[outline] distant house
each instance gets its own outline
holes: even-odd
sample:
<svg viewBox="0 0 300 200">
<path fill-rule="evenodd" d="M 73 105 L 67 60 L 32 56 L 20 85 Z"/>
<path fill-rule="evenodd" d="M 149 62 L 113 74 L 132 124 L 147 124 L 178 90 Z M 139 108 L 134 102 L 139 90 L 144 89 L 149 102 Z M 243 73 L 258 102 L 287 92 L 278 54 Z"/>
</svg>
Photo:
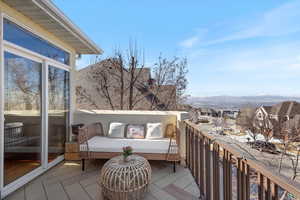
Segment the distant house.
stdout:
<svg viewBox="0 0 300 200">
<path fill-rule="evenodd" d="M 286 101 L 274 105 L 272 106 L 262 106 L 258 108 L 257 109 L 255 113 L 257 119 L 264 119 L 264 117 L 268 117 L 270 119 L 277 121 L 281 120 L 282 121 L 286 121 L 292 119 L 297 115 L 300 114 L 300 103 L 299 103 L 295 101 Z"/>
<path fill-rule="evenodd" d="M 222 110 L 221 113 L 222 118 L 223 117 L 227 117 L 231 118 L 236 119 L 239 113 L 239 110 Z"/>
<path fill-rule="evenodd" d="M 269 116 L 271 112 L 272 108 L 272 106 L 262 106 L 258 108 L 257 108 L 255 112 L 255 115 L 258 120 L 262 120 Z"/>
<path fill-rule="evenodd" d="M 280 126 L 284 126 L 287 128 L 300 129 L 300 103 L 293 101 L 286 101 L 270 106 L 261 106 L 255 109 L 245 108 L 247 109 L 241 109 L 240 113 L 237 119 L 237 124 L 241 127 L 247 127 L 249 124 L 251 127 L 250 121 L 255 127 L 255 125 L 259 126 L 263 122 L 268 124 L 275 129 L 280 128 Z M 281 139 L 284 135 L 277 135 L 281 133 L 274 131 L 274 136 Z"/>
<path fill-rule="evenodd" d="M 293 129 L 300 129 L 300 114 L 295 115 L 292 119 L 286 121 L 284 124 L 285 127 Z"/>
<path fill-rule="evenodd" d="M 284 101 L 286 102 L 282 102 L 273 106 L 269 112 L 270 118 L 276 119 L 277 120 L 281 119 L 285 121 L 291 119 L 293 119 L 293 117 L 299 114 L 300 114 L 300 103 L 295 101 Z"/>
<path fill-rule="evenodd" d="M 115 66 L 112 59 L 107 59 L 86 67 L 76 72 L 76 106 L 78 109 L 95 110 L 111 110 L 112 108 L 111 104 L 113 104 L 115 109 L 122 109 L 120 106 L 120 94 L 121 90 L 120 85 L 120 80 L 115 77 L 120 75 L 120 68 Z M 133 110 L 174 110 L 176 106 L 176 87 L 172 85 L 163 85 L 159 86 L 159 93 L 158 91 L 157 86 L 151 76 L 150 68 L 137 68 L 135 73 L 138 74 L 133 90 L 133 94 L 136 98 L 136 102 Z M 130 79 L 130 73 L 123 67 L 124 84 L 125 82 L 124 96 L 123 109 L 128 109 L 129 101 L 129 89 L 128 87 Z M 110 103 L 105 96 L 103 90 L 99 90 L 99 84 L 101 84 L 101 79 L 98 73 L 102 73 L 102 70 L 107 70 L 106 72 L 107 76 L 105 80 L 109 86 L 108 92 L 110 97 Z M 100 80 L 96 82 L 92 77 L 94 76 L 98 76 Z"/>
<path fill-rule="evenodd" d="M 215 110 L 211 108 L 199 108 L 198 111 L 201 116 L 207 116 L 218 117 L 218 112 Z"/>
</svg>

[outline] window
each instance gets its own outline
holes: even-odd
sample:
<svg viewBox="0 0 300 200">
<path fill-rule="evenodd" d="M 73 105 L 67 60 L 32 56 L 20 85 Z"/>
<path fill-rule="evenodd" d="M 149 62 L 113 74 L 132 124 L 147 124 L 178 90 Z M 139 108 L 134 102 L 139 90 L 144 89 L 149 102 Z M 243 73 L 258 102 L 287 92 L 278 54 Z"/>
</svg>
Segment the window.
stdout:
<svg viewBox="0 0 300 200">
<path fill-rule="evenodd" d="M 3 153 L 0 169 L 2 176 L 3 185 L 4 190 L 10 190 L 11 185 L 15 185 L 22 184 L 30 178 L 34 177 L 37 172 L 41 172 L 63 159 L 64 147 L 69 132 L 70 116 L 70 73 L 66 65 L 70 65 L 70 54 L 18 25 L 12 22 L 7 19 L 3 19 L 3 37 L 5 45 L 3 46 L 4 60 L 3 73 L 4 83 L 1 87 L 1 91 L 4 98 L 4 107 L 1 113 L 5 120 L 1 132 L 3 139 L 4 148 L 0 151 Z M 30 52 L 36 52 L 35 56 Z"/>
<path fill-rule="evenodd" d="M 70 59 L 70 54 L 67 52 L 59 48 L 43 39 L 36 35 L 30 32 L 16 24 L 4 18 L 3 23 L 4 36 L 4 40 L 8 41 L 22 47 L 30 50 L 37 53 L 60 62 L 64 64 L 69 65 Z"/>
<path fill-rule="evenodd" d="M 70 94 L 69 93 L 69 72 L 55 67 L 50 65 L 48 68 L 49 75 L 48 73 L 48 101 L 49 103 L 48 114 L 48 161 L 50 162 L 55 159 L 59 156 L 64 154 L 64 148 L 66 140 L 66 134 L 68 133 L 69 115 Z"/>
<path fill-rule="evenodd" d="M 5 98 L 4 102 L 5 106 L 4 115 L 5 119 L 4 130 L 4 185 L 8 184 L 37 168 L 41 165 L 42 118 L 42 111 L 41 107 L 42 97 L 42 63 L 37 62 L 5 51 L 4 57 L 5 65 L 4 64 L 5 78 L 4 84 L 5 88 L 4 94 Z"/>
</svg>

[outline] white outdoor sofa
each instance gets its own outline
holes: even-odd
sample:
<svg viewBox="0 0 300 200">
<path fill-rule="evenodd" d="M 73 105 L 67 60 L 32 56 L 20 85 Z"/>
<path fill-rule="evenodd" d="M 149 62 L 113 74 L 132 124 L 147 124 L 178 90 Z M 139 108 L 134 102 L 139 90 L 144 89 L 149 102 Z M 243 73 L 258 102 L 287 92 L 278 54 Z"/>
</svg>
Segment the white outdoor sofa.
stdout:
<svg viewBox="0 0 300 200">
<path fill-rule="evenodd" d="M 86 169 L 85 168 L 85 159 L 109 159 L 115 156 L 120 155 L 122 151 L 122 147 L 127 146 L 131 146 L 133 149 L 133 153 L 140 155 L 144 157 L 149 160 L 161 160 L 172 161 L 174 165 L 174 173 L 176 170 L 176 162 L 180 161 L 179 146 L 179 136 L 177 128 L 174 124 L 167 124 L 164 129 L 164 138 L 158 139 L 139 139 L 117 138 L 113 138 L 107 137 L 103 130 L 103 126 L 101 122 L 93 123 L 94 124 L 87 125 L 79 129 L 78 141 L 79 145 L 80 152 L 80 156 L 82 160 L 82 170 Z"/>
</svg>

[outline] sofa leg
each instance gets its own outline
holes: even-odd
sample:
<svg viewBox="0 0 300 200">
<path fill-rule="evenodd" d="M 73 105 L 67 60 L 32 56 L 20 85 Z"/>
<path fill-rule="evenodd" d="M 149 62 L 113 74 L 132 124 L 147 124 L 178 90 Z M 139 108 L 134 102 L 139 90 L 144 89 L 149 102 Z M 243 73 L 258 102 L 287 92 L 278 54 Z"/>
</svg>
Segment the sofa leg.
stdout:
<svg viewBox="0 0 300 200">
<path fill-rule="evenodd" d="M 173 164 L 173 172 L 176 173 L 176 161 L 174 161 Z"/>
<path fill-rule="evenodd" d="M 85 159 L 82 159 L 82 171 L 86 170 L 85 169 Z"/>
</svg>

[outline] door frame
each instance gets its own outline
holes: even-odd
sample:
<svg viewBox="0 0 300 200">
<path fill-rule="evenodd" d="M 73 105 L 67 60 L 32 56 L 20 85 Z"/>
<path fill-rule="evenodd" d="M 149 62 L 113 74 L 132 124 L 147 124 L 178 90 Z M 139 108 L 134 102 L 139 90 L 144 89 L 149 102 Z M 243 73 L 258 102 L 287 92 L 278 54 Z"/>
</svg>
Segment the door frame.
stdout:
<svg viewBox="0 0 300 200">
<path fill-rule="evenodd" d="M 54 160 L 48 164 L 48 68 L 50 65 L 69 72 L 69 76 L 71 76 L 71 68 L 72 62 L 70 61 L 70 66 L 64 64 L 50 58 L 41 55 L 37 53 L 19 46 L 7 41 L 3 41 L 3 19 L 6 18 L 10 20 L 29 31 L 37 35 L 37 34 L 24 25 L 20 23 L 16 20 L 6 14 L 0 12 L 0 80 L 0 199 L 5 197 L 16 190 L 59 163 L 64 160 L 64 155 L 59 156 Z M 41 73 L 42 81 L 42 89 L 41 93 L 42 97 L 41 106 L 42 110 L 41 115 L 42 113 L 41 136 L 42 136 L 41 145 L 42 152 L 41 153 L 41 166 L 37 168 L 5 186 L 4 185 L 4 94 L 5 90 L 4 85 L 5 81 L 4 72 L 5 65 L 4 56 L 4 52 L 8 52 L 28 59 L 42 63 L 42 75 Z M 69 103 L 69 116 L 68 125 L 70 128 L 71 118 L 71 106 Z M 69 92 L 71 92 L 71 80 L 69 80 Z M 62 47 L 62 49 L 70 53 L 70 60 L 72 55 L 69 51 Z M 50 42 L 56 45 L 56 44 L 44 38 L 45 40 Z M 69 98 L 69 101 L 71 101 L 71 94 Z M 66 132 L 66 139 L 68 135 Z"/>
</svg>

